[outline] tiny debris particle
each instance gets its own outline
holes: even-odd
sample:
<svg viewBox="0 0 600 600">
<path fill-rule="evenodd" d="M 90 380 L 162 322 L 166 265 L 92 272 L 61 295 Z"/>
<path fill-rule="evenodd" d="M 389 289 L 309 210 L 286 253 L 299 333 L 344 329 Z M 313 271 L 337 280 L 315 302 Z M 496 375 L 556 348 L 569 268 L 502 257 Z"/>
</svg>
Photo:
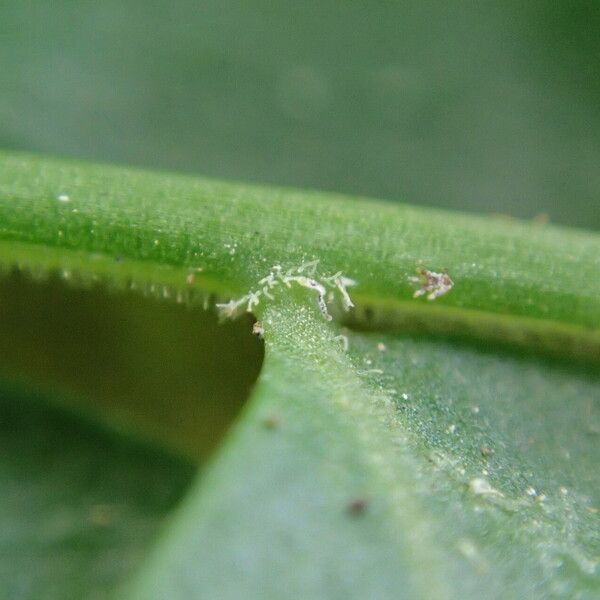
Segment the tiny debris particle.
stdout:
<svg viewBox="0 0 600 600">
<path fill-rule="evenodd" d="M 482 574 L 486 572 L 489 567 L 487 563 L 483 558 L 474 542 L 469 539 L 464 538 L 457 542 L 456 546 L 460 553 L 471 563 L 478 573 Z"/>
<path fill-rule="evenodd" d="M 365 497 L 356 498 L 349 502 L 347 509 L 348 513 L 353 516 L 356 517 L 363 515 L 366 511 L 368 507 L 368 501 Z"/>
<path fill-rule="evenodd" d="M 347 352 L 349 348 L 349 338 L 345 335 L 341 334 L 337 336 L 334 339 L 339 341 L 341 344 L 343 352 Z"/>
<path fill-rule="evenodd" d="M 587 509 L 585 510 L 592 514 L 596 514 L 600 511 L 597 508 L 589 506 L 588 506 L 584 508 Z"/>
<path fill-rule="evenodd" d="M 477 550 L 475 544 L 470 540 L 466 539 L 462 539 L 457 542 L 457 548 L 465 557 L 470 558 L 477 556 Z"/>
<path fill-rule="evenodd" d="M 416 298 L 427 294 L 427 299 L 431 301 L 449 292 L 453 288 L 454 283 L 445 270 L 440 273 L 434 272 L 422 267 L 416 268 L 417 277 L 412 276 L 408 278 L 411 283 L 417 284 L 421 287 L 414 292 L 413 297 Z"/>
<path fill-rule="evenodd" d="M 490 483 L 486 479 L 480 478 L 473 478 L 469 483 L 469 489 L 472 493 L 476 495 L 489 496 L 498 496 L 502 497 L 503 495 L 501 492 L 492 487 Z"/>
<path fill-rule="evenodd" d="M 526 494 L 531 497 L 537 502 L 544 502 L 547 496 L 543 493 L 539 493 L 533 486 L 529 486 L 526 490 Z"/>
<path fill-rule="evenodd" d="M 195 267 L 190 269 L 188 274 L 186 277 L 186 283 L 189 285 L 193 285 L 195 282 L 195 276 L 197 273 L 201 273 L 204 269 L 203 267 Z"/>
<path fill-rule="evenodd" d="M 566 486 L 561 486 L 559 489 L 561 495 L 564 496 L 568 495 L 568 488 L 564 487 Z"/>
<path fill-rule="evenodd" d="M 66 203 L 70 202 L 70 196 L 64 193 L 60 193 L 62 194 L 58 194 L 57 197 L 56 197 L 59 202 Z"/>
<path fill-rule="evenodd" d="M 262 339 L 264 335 L 264 329 L 261 322 L 257 320 L 253 325 L 252 329 L 252 333 L 258 337 L 260 339 Z"/>
<path fill-rule="evenodd" d="M 401 396 L 403 400 L 407 401 L 409 399 L 409 395 L 406 393 L 402 393 Z"/>
<path fill-rule="evenodd" d="M 477 548 L 471 540 L 463 539 L 457 542 L 456 546 L 461 554 L 466 558 L 472 559 L 477 557 L 478 551 L 477 553 Z"/>
<path fill-rule="evenodd" d="M 493 450 L 486 446 L 482 446 L 480 449 L 482 456 L 487 457 L 491 456 L 493 454 Z"/>
<path fill-rule="evenodd" d="M 386 347 L 384 343 L 380 342 L 377 345 L 377 349 L 381 352 L 385 351 L 386 349 Z"/>
</svg>

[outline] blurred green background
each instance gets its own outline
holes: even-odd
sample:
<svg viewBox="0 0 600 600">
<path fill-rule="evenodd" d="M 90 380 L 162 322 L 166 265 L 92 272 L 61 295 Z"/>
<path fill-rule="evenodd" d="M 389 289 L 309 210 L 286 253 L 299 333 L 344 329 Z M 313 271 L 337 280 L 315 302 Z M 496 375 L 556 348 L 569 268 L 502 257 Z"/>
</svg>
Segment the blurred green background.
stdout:
<svg viewBox="0 0 600 600">
<path fill-rule="evenodd" d="M 422 204 L 531 217 L 546 212 L 551 221 L 588 227 L 600 226 L 600 2 L 576 1 L 478 3 L 416 0 L 406 2 L 215 0 L 105 0 L 97 3 L 78 0 L 31 1 L 5 0 L 0 4 L 0 147 L 184 171 L 222 178 L 327 189 Z"/>
</svg>

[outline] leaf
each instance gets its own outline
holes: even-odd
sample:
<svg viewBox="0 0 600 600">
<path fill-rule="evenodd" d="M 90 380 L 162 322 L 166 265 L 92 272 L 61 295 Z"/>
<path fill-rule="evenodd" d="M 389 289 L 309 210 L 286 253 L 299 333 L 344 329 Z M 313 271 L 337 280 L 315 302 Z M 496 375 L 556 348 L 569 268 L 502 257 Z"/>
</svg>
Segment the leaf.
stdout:
<svg viewBox="0 0 600 600">
<path fill-rule="evenodd" d="M 265 330 L 265 363 L 250 402 L 215 459 L 192 490 L 137 575 L 122 590 L 131 598 L 248 597 L 384 598 L 525 597 L 532 596 L 593 597 L 599 590 L 598 566 L 599 546 L 597 449 L 600 288 L 600 239 L 592 234 L 349 199 L 331 195 L 228 185 L 183 177 L 5 155 L 0 160 L 0 244 L 2 262 L 42 276 L 57 269 L 72 286 L 84 288 L 99 280 L 116 295 L 129 288 L 196 305 L 213 292 L 224 301 L 261 289 L 258 282 L 277 264 L 285 271 L 318 259 L 316 280 L 340 271 L 359 283 L 351 292 L 357 307 L 345 322 L 356 330 L 340 329 L 343 310 L 332 306 L 339 321 L 326 322 L 319 311 L 314 290 L 281 284 L 253 308 Z M 432 303 L 414 298 L 409 278 L 420 264 L 437 271 L 446 267 L 455 283 L 454 290 Z M 93 414 L 93 407 L 85 397 L 78 400 Z"/>
<path fill-rule="evenodd" d="M 598 574 L 600 479 L 597 468 L 600 381 L 533 359 L 517 360 L 442 342 L 415 340 L 384 334 L 349 334 L 350 356 L 345 356 L 327 326 L 311 318 L 302 306 L 267 311 L 267 319 L 277 323 L 267 340 L 267 360 L 250 408 L 210 473 L 199 482 L 140 576 L 133 598 L 239 597 L 252 598 L 368 598 L 594 597 L 600 590 Z"/>
</svg>

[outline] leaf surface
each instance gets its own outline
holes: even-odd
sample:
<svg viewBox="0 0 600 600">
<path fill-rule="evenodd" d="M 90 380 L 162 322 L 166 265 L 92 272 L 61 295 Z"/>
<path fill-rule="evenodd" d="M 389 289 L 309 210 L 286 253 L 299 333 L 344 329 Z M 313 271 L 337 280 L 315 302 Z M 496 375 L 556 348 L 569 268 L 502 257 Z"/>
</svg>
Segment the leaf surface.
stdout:
<svg viewBox="0 0 600 600">
<path fill-rule="evenodd" d="M 265 330 L 265 363 L 250 400 L 216 458 L 191 491 L 135 578 L 123 588 L 133 598 L 193 597 L 450 598 L 594 597 L 598 590 L 599 541 L 597 451 L 600 344 L 600 240 L 594 234 L 344 198 L 340 196 L 224 184 L 192 178 L 46 160 L 22 155 L 2 155 L 0 165 L 0 257 L 5 268 L 16 266 L 40 278 L 57 271 L 72 287 L 90 289 L 99 282 L 116 294 L 128 289 L 193 306 L 262 291 L 260 280 L 278 266 L 298 274 L 306 263 L 318 260 L 314 277 L 318 282 L 340 270 L 359 284 L 349 290 L 357 308 L 348 316 L 334 302 L 330 308 L 337 320 L 327 322 L 319 311 L 314 289 L 280 283 L 252 309 Z M 419 265 L 438 271 L 447 268 L 455 288 L 434 303 L 412 298 L 414 286 L 409 280 Z M 80 398 L 85 411 L 98 414 L 89 398 Z"/>
<path fill-rule="evenodd" d="M 600 590 L 598 574 L 600 480 L 597 468 L 600 425 L 599 380 L 533 358 L 518 359 L 458 345 L 378 333 L 349 334 L 350 353 L 344 355 L 335 336 L 302 306 L 266 311 L 273 332 L 266 337 L 267 359 L 250 407 L 209 474 L 200 480 L 142 573 L 132 598 L 239 597 L 242 589 L 245 598 L 454 598 L 595 597 Z"/>
</svg>

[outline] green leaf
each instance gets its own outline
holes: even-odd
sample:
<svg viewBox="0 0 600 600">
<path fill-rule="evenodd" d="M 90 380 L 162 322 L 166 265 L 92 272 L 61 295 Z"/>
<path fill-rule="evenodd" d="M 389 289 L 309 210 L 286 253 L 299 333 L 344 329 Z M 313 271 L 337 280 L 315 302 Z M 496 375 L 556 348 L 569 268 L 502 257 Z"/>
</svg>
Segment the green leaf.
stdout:
<svg viewBox="0 0 600 600">
<path fill-rule="evenodd" d="M 600 238 L 590 233 L 348 199 L 340 196 L 224 184 L 191 178 L 48 160 L 22 155 L 0 155 L 0 260 L 7 269 L 15 266 L 41 280 L 56 271 L 70 287 L 95 297 L 102 282 L 107 307 L 118 307 L 127 289 L 193 306 L 262 291 L 261 281 L 276 265 L 298 277 L 303 264 L 318 260 L 314 277 L 319 283 L 340 270 L 359 284 L 349 290 L 357 307 L 348 315 L 333 302 L 334 322 L 323 319 L 314 289 L 280 282 L 252 308 L 264 327 L 265 362 L 248 404 L 213 461 L 190 492 L 136 574 L 122 589 L 131 598 L 246 597 L 376 598 L 594 597 L 600 589 L 598 567 L 600 552 L 598 452 L 600 333 Z M 79 388 L 78 409 L 134 435 L 144 430 L 144 405 L 131 402 L 125 418 L 103 419 L 93 389 Z M 419 264 L 436 272 L 446 267 L 456 286 L 434 302 L 412 297 L 414 286 L 409 280 Z M 170 423 L 154 440 L 193 455 L 194 435 L 180 436 Z M 10 339 L 22 339 L 21 328 L 14 327 Z M 223 338 L 234 339 L 232 330 L 223 330 Z"/>
<path fill-rule="evenodd" d="M 600 395 L 600 381 L 530 358 L 520 360 L 441 342 L 416 340 L 385 334 L 349 334 L 350 355 L 344 355 L 330 329 L 301 306 L 267 310 L 266 319 L 278 324 L 267 338 L 267 359 L 250 408 L 212 469 L 189 496 L 176 521 L 141 573 L 133 598 L 239 597 L 252 598 L 368 598 L 595 597 L 600 590 L 598 574 L 600 479 L 597 467 L 600 412 L 593 404 Z"/>
</svg>

